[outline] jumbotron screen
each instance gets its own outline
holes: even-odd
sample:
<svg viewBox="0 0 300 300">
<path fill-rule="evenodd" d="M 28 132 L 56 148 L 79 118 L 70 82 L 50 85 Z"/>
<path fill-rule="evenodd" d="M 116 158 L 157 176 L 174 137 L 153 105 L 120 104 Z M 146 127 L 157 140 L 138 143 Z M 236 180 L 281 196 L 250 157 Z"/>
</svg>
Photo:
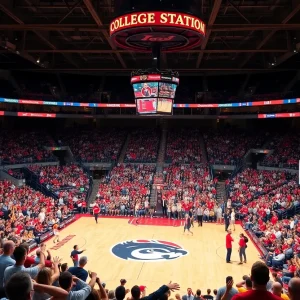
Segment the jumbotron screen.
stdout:
<svg viewBox="0 0 300 300">
<path fill-rule="evenodd" d="M 173 110 L 173 103 L 175 96 L 177 87 L 179 83 L 179 78 L 172 76 L 165 76 L 161 74 L 150 74 L 146 75 L 140 75 L 131 77 L 131 82 L 133 87 L 137 110 L 137 114 L 172 114 Z"/>
</svg>

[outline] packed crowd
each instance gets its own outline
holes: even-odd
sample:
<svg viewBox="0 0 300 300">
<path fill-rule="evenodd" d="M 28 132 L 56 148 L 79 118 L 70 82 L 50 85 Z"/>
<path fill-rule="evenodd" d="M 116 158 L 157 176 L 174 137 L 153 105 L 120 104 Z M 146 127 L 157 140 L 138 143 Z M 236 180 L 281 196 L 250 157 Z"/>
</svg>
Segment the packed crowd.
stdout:
<svg viewBox="0 0 300 300">
<path fill-rule="evenodd" d="M 211 164 L 217 164 L 234 165 L 240 162 L 240 161 L 250 148 L 261 148 L 266 138 L 266 134 L 240 132 L 230 129 L 219 131 L 211 131 L 204 134 L 209 162 Z"/>
<path fill-rule="evenodd" d="M 104 130 L 100 131 L 91 130 L 87 131 L 79 131 L 68 133 L 66 133 L 59 138 L 60 144 L 69 146 L 73 154 L 77 160 L 84 163 L 97 162 L 115 162 L 119 155 L 127 134 L 127 132 L 123 130 L 109 129 Z"/>
<path fill-rule="evenodd" d="M 12 240 L 17 244 L 34 241 L 39 242 L 39 237 L 44 233 L 52 229 L 53 224 L 58 224 L 69 217 L 73 210 L 72 203 L 65 202 L 59 205 L 57 200 L 46 196 L 40 192 L 32 189 L 25 185 L 21 187 L 16 187 L 11 182 L 4 180 L 6 181 L 0 181 L 0 228 L 1 238 L 7 238 Z"/>
<path fill-rule="evenodd" d="M 297 214 L 300 210 L 300 189 L 295 175 L 282 171 L 261 171 L 250 169 L 246 169 L 229 182 L 229 206 L 234 207 L 238 216 L 243 220 L 245 230 L 249 230 L 250 234 L 258 245 L 262 253 L 262 257 L 269 266 L 282 271 L 278 276 L 286 283 L 295 276 L 299 276 L 300 272 L 298 258 L 300 255 L 300 223 Z"/>
<path fill-rule="evenodd" d="M 73 164 L 66 166 L 45 166 L 33 165 L 29 167 L 29 170 L 36 174 L 39 178 L 39 182 L 47 187 L 47 189 L 52 191 L 60 198 L 66 198 L 76 203 L 77 201 L 81 200 L 85 201 L 88 191 L 90 187 L 89 182 L 89 178 L 85 171 L 82 168 L 75 164 Z"/>
<path fill-rule="evenodd" d="M 11 176 L 17 179 L 24 179 L 25 177 L 25 176 L 24 172 L 20 169 L 8 169 L 6 172 Z"/>
<path fill-rule="evenodd" d="M 39 162 L 48 162 L 55 161 L 56 159 L 51 152 L 44 149 L 44 146 L 53 146 L 54 142 L 45 132 L 31 131 L 22 132 L 20 131 L 0 131 L 0 164 L 17 164 Z"/>
<path fill-rule="evenodd" d="M 62 262 L 61 258 L 52 256 L 51 252 L 47 249 L 45 244 L 41 243 L 35 257 L 31 258 L 28 255 L 28 245 L 25 243 L 18 246 L 11 240 L 5 240 L 2 246 L 0 277 L 1 281 L 0 290 L 0 298 L 9 300 L 37 299 L 54 300 L 70 299 L 75 300 L 107 300 L 111 299 L 120 300 L 128 299 L 133 300 L 205 300 L 236 300 L 243 299 L 250 300 L 254 299 L 277 300 L 282 299 L 299 300 L 300 290 L 300 278 L 291 278 L 285 292 L 282 283 L 275 272 L 270 277 L 270 271 L 265 263 L 258 261 L 253 264 L 249 275 L 245 275 L 236 285 L 232 276 L 227 276 L 222 287 L 213 290 L 209 289 L 204 293 L 199 289 L 193 290 L 189 287 L 184 294 L 179 295 L 180 285 L 171 281 L 163 285 L 155 291 L 149 294 L 146 286 L 138 285 L 128 288 L 126 279 L 120 279 L 120 283 L 116 288 L 107 286 L 97 273 L 86 269 L 88 260 L 87 256 L 80 256 L 85 250 L 80 250 L 76 244 L 71 254 L 73 266 L 69 266 L 67 262 Z"/>
<path fill-rule="evenodd" d="M 274 152 L 266 156 L 261 164 L 265 166 L 278 167 L 283 168 L 298 169 L 299 165 L 300 153 L 300 134 L 297 132 L 293 133 L 289 133 L 285 135 L 281 134 L 274 135 L 268 147 L 274 151 Z"/>
<path fill-rule="evenodd" d="M 186 165 L 173 164 L 163 169 L 163 178 L 165 185 L 161 191 L 160 191 L 163 203 L 166 207 L 166 210 L 168 217 L 177 218 L 184 218 L 184 215 L 192 209 L 194 215 L 198 207 L 202 207 L 204 210 L 203 215 L 204 221 L 214 221 L 217 212 L 218 206 L 216 202 L 216 186 L 215 188 L 216 180 L 212 179 L 208 166 L 204 165 L 196 165 L 192 164 Z"/>
<path fill-rule="evenodd" d="M 146 130 L 136 130 L 131 132 L 124 161 L 134 163 L 156 163 L 159 143 L 159 135 L 158 131 L 150 129 Z"/>
<path fill-rule="evenodd" d="M 201 133 L 196 129 L 180 129 L 182 130 L 170 131 L 168 132 L 166 152 L 166 157 L 165 159 L 167 163 L 180 163 L 184 164 L 189 163 L 201 163 L 202 155 L 201 143 L 200 139 Z"/>
<path fill-rule="evenodd" d="M 235 206 L 240 206 L 241 204 L 245 204 L 255 198 L 260 198 L 258 197 L 269 193 L 279 187 L 292 180 L 296 179 L 296 176 L 284 171 L 275 171 L 257 170 L 248 168 L 237 174 L 234 178 L 226 182 L 230 192 L 229 196 L 231 200 Z"/>
<path fill-rule="evenodd" d="M 108 215 L 136 215 L 138 216 L 146 214 L 150 208 L 149 204 L 151 188 L 153 181 L 155 166 L 151 165 L 135 164 L 119 164 L 113 168 L 107 177 L 103 179 L 99 186 L 99 190 L 94 203 L 91 207 L 96 203 L 98 203 L 101 210 L 101 214 Z"/>
</svg>

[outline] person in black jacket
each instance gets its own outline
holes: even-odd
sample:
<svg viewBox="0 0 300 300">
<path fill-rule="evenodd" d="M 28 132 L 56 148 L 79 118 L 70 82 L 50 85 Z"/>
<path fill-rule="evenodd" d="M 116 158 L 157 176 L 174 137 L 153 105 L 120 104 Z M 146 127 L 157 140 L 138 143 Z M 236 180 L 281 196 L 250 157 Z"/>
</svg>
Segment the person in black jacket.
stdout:
<svg viewBox="0 0 300 300">
<path fill-rule="evenodd" d="M 158 290 L 145 297 L 141 298 L 140 299 L 141 295 L 140 287 L 138 286 L 133 286 L 131 290 L 132 298 L 132 300 L 158 300 L 166 293 L 170 290 L 172 291 L 179 290 L 180 288 L 180 286 L 176 283 L 172 283 L 170 282 L 169 284 L 161 286 Z"/>
<path fill-rule="evenodd" d="M 224 214 L 225 232 L 226 230 L 226 233 L 230 224 L 230 211 L 228 210 L 226 210 Z"/>
</svg>

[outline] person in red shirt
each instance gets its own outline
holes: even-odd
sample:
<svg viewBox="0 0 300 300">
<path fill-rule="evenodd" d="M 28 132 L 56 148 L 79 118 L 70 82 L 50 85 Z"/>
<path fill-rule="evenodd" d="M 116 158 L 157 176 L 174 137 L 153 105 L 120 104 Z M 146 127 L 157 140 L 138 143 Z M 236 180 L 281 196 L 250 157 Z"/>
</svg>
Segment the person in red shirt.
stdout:
<svg viewBox="0 0 300 300">
<path fill-rule="evenodd" d="M 231 233 L 232 233 L 230 229 L 226 232 L 228 232 L 226 236 L 226 247 L 227 251 L 226 260 L 227 263 L 231 263 L 231 259 L 232 247 L 232 243 L 234 240 L 231 235 Z"/>
<path fill-rule="evenodd" d="M 96 223 L 97 225 L 98 223 L 98 217 L 100 210 L 99 206 L 96 204 L 93 208 L 93 213 Z"/>
<path fill-rule="evenodd" d="M 274 225 L 276 225 L 278 220 L 278 217 L 277 217 L 275 212 L 273 212 L 273 215 L 271 219 L 271 223 Z"/>
<path fill-rule="evenodd" d="M 260 299 L 267 300 L 280 300 L 281 298 L 273 294 L 267 290 L 267 283 L 268 283 L 270 279 L 269 274 L 269 270 L 266 264 L 262 262 L 258 261 L 252 265 L 251 273 L 252 289 L 252 290 L 237 294 L 232 297 L 232 300 L 256 300 Z"/>
<path fill-rule="evenodd" d="M 243 262 L 242 258 L 244 257 L 244 262 L 245 264 L 246 262 L 246 251 L 245 253 L 246 248 L 246 244 L 245 237 L 243 233 L 240 234 L 239 247 L 239 251 L 240 263 L 239 263 L 240 265 L 243 264 Z"/>
</svg>

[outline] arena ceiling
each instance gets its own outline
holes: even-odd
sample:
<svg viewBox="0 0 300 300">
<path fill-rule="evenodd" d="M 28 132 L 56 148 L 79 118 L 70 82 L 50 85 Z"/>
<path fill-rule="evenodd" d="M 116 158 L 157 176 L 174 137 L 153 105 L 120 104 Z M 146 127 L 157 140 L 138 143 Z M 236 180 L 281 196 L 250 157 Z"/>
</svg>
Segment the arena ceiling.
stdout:
<svg viewBox="0 0 300 300">
<path fill-rule="evenodd" d="M 115 14 L 114 9 L 114 0 L 47 0 L 0 0 L 0 69 L 37 71 L 35 70 L 62 72 L 86 72 L 98 74 L 103 72 L 118 73 L 151 66 L 151 55 L 146 53 L 136 53 L 117 48 L 109 39 L 109 24 Z M 177 70 L 181 73 L 206 73 L 238 72 L 242 73 L 253 72 L 300 70 L 300 0 L 195 0 L 202 14 L 202 19 L 207 25 L 207 34 L 201 46 L 195 49 L 177 53 L 168 53 L 162 55 L 162 67 Z"/>
</svg>

